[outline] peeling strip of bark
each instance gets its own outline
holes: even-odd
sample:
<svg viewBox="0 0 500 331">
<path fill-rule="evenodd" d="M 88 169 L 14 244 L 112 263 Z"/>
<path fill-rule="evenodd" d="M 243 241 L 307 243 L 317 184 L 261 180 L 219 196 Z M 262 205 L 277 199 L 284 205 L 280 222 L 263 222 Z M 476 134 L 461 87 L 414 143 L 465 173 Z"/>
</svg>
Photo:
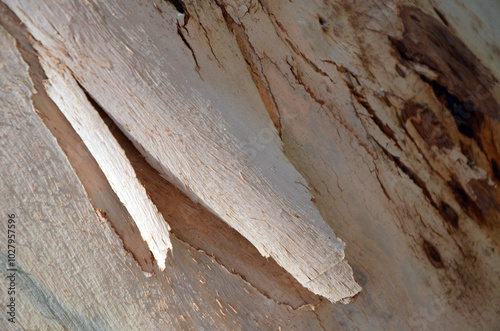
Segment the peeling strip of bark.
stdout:
<svg viewBox="0 0 500 331">
<path fill-rule="evenodd" d="M 0 24 L 16 39 L 17 47 L 23 59 L 28 65 L 28 72 L 37 92 L 31 96 L 36 113 L 54 137 L 65 154 L 88 195 L 90 201 L 97 213 L 103 215 L 120 238 L 126 251 L 130 253 L 140 266 L 142 270 L 149 273 L 153 272 L 153 260 L 146 242 L 141 238 L 139 230 L 128 213 L 124 208 L 118 212 L 110 205 L 103 204 L 103 200 L 97 192 L 106 192 L 114 194 L 107 180 L 81 139 L 55 104 L 48 96 L 44 87 L 42 81 L 47 78 L 39 62 L 38 54 L 32 45 L 34 41 L 24 25 L 6 5 L 0 2 Z M 116 197 L 117 207 L 123 207 Z M 111 203 L 112 199 L 106 202 Z"/>
<path fill-rule="evenodd" d="M 138 179 L 145 188 L 149 196 L 169 223 L 172 233 L 178 238 L 194 248 L 214 257 L 216 261 L 231 272 L 240 276 L 267 297 L 277 302 L 289 305 L 295 309 L 302 305 L 319 302 L 319 297 L 307 290 L 282 268 L 271 258 L 267 259 L 263 257 L 248 240 L 198 203 L 194 202 L 172 184 L 162 177 L 144 158 L 124 132 L 93 99 L 91 95 L 86 92 L 90 101 L 96 108 L 105 123 L 126 154 L 136 172 Z M 245 254 L 239 252 L 244 250 Z M 238 246 L 238 250 L 233 249 Z"/>
</svg>

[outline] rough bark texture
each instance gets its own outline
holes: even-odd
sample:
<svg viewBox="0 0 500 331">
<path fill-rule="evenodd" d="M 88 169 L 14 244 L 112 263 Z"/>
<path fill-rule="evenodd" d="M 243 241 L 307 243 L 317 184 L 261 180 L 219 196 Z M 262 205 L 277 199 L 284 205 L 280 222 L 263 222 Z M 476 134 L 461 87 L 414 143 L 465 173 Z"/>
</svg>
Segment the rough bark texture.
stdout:
<svg viewBox="0 0 500 331">
<path fill-rule="evenodd" d="M 500 323 L 500 137 L 499 108 L 500 4 L 494 0 L 407 1 L 247 1 L 241 0 L 179 1 L 27 1 L 3 0 L 1 20 L 2 148 L 2 212 L 20 214 L 19 242 L 20 286 L 19 325 L 25 329 L 273 329 L 452 330 L 495 329 Z M 155 213 L 165 232 L 170 229 L 171 252 L 165 255 L 149 240 L 155 226 L 133 208 L 137 205 Z"/>
</svg>

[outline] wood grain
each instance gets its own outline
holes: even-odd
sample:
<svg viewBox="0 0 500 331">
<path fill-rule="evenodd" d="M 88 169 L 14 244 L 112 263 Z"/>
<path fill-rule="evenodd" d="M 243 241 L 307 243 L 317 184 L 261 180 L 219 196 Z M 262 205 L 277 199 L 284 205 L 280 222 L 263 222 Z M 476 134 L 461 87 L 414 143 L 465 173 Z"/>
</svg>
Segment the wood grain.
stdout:
<svg viewBox="0 0 500 331">
<path fill-rule="evenodd" d="M 16 214 L 18 239 L 17 246 L 18 287 L 17 326 L 25 330 L 95 330 L 224 329 L 320 329 L 319 321 L 310 307 L 295 310 L 268 299 L 237 275 L 232 274 L 210 257 L 176 238 L 171 238 L 174 255 L 167 259 L 165 271 L 155 268 L 153 277 L 145 275 L 133 257 L 123 248 L 123 244 L 105 218 L 96 213 L 68 161 L 53 137 L 35 113 L 30 98 L 34 91 L 25 64 L 15 47 L 15 41 L 0 27 L 0 57 L 2 65 L 1 86 L 1 141 L 3 156 L 1 162 L 1 194 L 9 199 L 0 199 L 0 210 Z M 2 275 L 6 275 L 6 236 L 1 236 L 0 268 Z M 0 285 L 6 289 L 6 276 L 1 276 Z M 2 329 L 11 327 L 2 319 Z"/>
</svg>

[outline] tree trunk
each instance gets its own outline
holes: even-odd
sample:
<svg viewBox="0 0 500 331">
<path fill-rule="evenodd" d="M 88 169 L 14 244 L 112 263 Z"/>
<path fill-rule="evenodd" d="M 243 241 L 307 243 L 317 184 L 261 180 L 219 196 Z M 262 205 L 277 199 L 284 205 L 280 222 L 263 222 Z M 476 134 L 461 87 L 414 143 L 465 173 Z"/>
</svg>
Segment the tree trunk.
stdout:
<svg viewBox="0 0 500 331">
<path fill-rule="evenodd" d="M 202 329 L 329 330 L 345 329 L 376 330 L 491 330 L 500 325 L 500 104 L 500 42 L 498 38 L 500 3 L 492 0 L 410 1 L 263 1 L 249 0 L 170 1 L 148 0 L 99 1 L 2 0 L 0 7 L 2 190 L 5 233 L 0 239 L 3 274 L 14 273 L 16 292 L 1 299 L 6 304 L 15 297 L 15 320 L 7 313 L 4 326 L 23 329 L 120 330 Z M 9 242 L 7 224 L 15 224 L 15 243 Z M 6 291 L 13 282 L 4 276 L 0 282 Z M 15 260 L 10 253 L 8 243 L 15 246 Z"/>
</svg>

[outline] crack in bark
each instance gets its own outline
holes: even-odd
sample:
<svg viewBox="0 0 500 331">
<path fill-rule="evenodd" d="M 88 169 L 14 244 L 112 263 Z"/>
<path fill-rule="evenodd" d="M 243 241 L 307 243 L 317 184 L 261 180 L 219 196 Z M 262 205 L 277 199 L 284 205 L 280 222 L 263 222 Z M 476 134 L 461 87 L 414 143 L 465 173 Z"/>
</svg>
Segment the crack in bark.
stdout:
<svg viewBox="0 0 500 331">
<path fill-rule="evenodd" d="M 361 106 L 365 108 L 375 124 L 379 127 L 380 131 L 393 141 L 397 142 L 394 131 L 392 129 L 388 124 L 383 123 L 381 119 L 378 116 L 376 112 L 372 107 L 369 102 L 362 90 L 360 91 L 358 87 L 362 87 L 357 75 L 345 67 L 341 65 L 339 65 L 335 62 L 330 60 L 322 60 L 323 62 L 328 63 L 334 65 L 337 71 L 342 74 L 346 75 L 348 79 L 343 79 L 343 80 L 356 100 Z M 354 78 L 358 86 L 357 88 L 352 82 L 351 78 Z"/>
<path fill-rule="evenodd" d="M 190 51 L 192 56 L 195 63 L 195 70 L 198 74 L 203 81 L 203 79 L 200 73 L 200 68 L 196 55 L 194 51 L 182 32 L 182 30 L 188 31 L 187 30 L 187 29 L 183 27 L 181 27 L 179 22 L 177 22 L 176 25 L 177 29 L 177 33 L 180 37 L 183 42 L 189 50 Z"/>
<path fill-rule="evenodd" d="M 378 145 L 384 152 L 394 163 L 401 171 L 407 175 L 410 180 L 418 187 L 420 188 L 430 204 L 438 210 L 439 210 L 438 206 L 434 201 L 431 194 L 427 188 L 424 181 L 411 169 L 402 162 L 400 157 L 397 157 L 393 155 L 383 146 L 376 140 L 375 141 Z"/>
<path fill-rule="evenodd" d="M 219 67 L 223 68 L 224 67 L 220 61 L 215 53 L 211 43 L 211 41 L 208 35 L 208 31 L 207 30 L 199 18 L 199 16 L 195 6 L 194 5 L 193 9 L 197 17 L 196 16 L 196 20 L 203 31 L 203 33 L 207 41 L 211 54 L 213 55 L 219 66 Z"/>
<path fill-rule="evenodd" d="M 187 24 L 189 20 L 190 16 L 189 12 L 186 10 L 186 6 L 183 0 L 163 0 L 168 3 L 169 3 L 174 6 L 177 11 L 181 14 L 184 15 L 184 20 L 185 18 L 184 24 Z"/>
<path fill-rule="evenodd" d="M 262 58 L 258 55 L 248 37 L 243 24 L 239 24 L 235 22 L 227 11 L 225 5 L 216 0 L 215 3 L 221 10 L 224 19 L 229 30 L 234 36 L 243 57 L 248 66 L 252 79 L 270 116 L 273 123 L 278 132 L 280 139 L 282 139 L 281 117 L 278 105 L 271 90 L 269 82 L 262 68 Z"/>
<path fill-rule="evenodd" d="M 326 101 L 322 100 L 315 95 L 314 93 L 303 81 L 301 73 L 297 70 L 293 70 L 296 69 L 287 60 L 287 64 L 288 63 L 290 67 L 290 71 L 295 79 L 299 85 L 303 87 L 303 88 L 307 93 L 315 102 L 321 106 L 325 105 Z"/>
</svg>

